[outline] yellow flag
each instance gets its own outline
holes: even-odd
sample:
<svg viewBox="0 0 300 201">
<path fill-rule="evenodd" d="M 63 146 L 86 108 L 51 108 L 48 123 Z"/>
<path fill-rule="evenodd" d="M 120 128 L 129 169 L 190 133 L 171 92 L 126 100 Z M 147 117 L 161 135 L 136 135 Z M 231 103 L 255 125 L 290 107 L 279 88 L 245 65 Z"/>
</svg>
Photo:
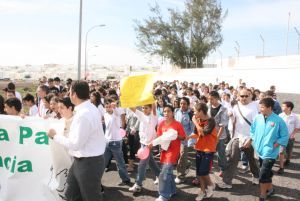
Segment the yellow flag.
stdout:
<svg viewBox="0 0 300 201">
<path fill-rule="evenodd" d="M 135 107 L 154 103 L 154 99 L 152 91 L 153 91 L 154 80 L 152 74 L 145 74 L 147 75 L 131 76 L 122 79 L 120 85 L 120 96 L 121 106 L 122 108 Z"/>
</svg>

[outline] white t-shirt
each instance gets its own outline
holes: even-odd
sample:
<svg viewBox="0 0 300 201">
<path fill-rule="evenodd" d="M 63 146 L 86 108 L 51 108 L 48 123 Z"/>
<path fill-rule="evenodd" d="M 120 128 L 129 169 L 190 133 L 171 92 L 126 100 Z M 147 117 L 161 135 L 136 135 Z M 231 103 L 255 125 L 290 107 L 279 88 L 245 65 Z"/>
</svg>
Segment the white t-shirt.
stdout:
<svg viewBox="0 0 300 201">
<path fill-rule="evenodd" d="M 220 89 L 219 88 L 218 92 L 221 96 L 223 93 L 230 94 L 230 90 L 225 88 L 224 90 Z"/>
<path fill-rule="evenodd" d="M 300 121 L 296 114 L 294 113 L 289 114 L 291 115 L 287 115 L 284 113 L 282 113 L 278 115 L 285 121 L 285 122 L 287 126 L 289 134 L 289 136 L 292 134 L 295 129 L 300 129 Z"/>
<path fill-rule="evenodd" d="M 242 143 L 249 138 L 250 138 L 250 126 L 245 120 L 240 113 L 236 104 L 233 108 L 232 113 L 236 120 L 235 128 L 235 132 L 234 136 L 235 138 L 239 138 L 241 143 Z M 239 105 L 241 112 L 246 119 L 251 123 L 252 123 L 255 117 L 258 113 L 258 110 L 256 104 L 253 102 L 250 103 L 246 105 L 244 105 L 239 102 L 237 104 Z"/>
<path fill-rule="evenodd" d="M 48 110 L 49 109 L 46 109 L 43 101 L 41 100 L 39 101 L 38 110 L 38 114 L 36 114 L 40 117 L 45 117 Z"/>
<path fill-rule="evenodd" d="M 30 107 L 29 112 L 29 116 L 34 116 L 38 115 L 38 108 L 34 103 L 34 105 Z"/>
<path fill-rule="evenodd" d="M 190 107 L 192 110 L 194 106 L 198 100 L 198 98 L 197 97 L 193 95 L 194 96 L 187 96 L 185 97 L 189 98 L 190 103 Z"/>
<path fill-rule="evenodd" d="M 18 98 L 22 103 L 22 98 L 21 94 L 17 91 L 15 91 L 15 95 L 17 99 Z"/>
<path fill-rule="evenodd" d="M 158 122 L 158 118 L 151 113 L 151 114 L 147 116 L 142 112 L 138 110 L 136 110 L 135 113 L 137 117 L 140 122 L 139 130 L 140 142 L 141 143 L 145 145 L 149 145 L 156 137 L 156 132 L 155 128 Z"/>
<path fill-rule="evenodd" d="M 121 117 L 120 109 L 119 111 L 117 107 L 112 114 L 105 112 L 104 117 L 106 129 L 105 132 L 105 137 L 107 141 L 121 141 L 122 139 L 122 137 L 120 133 L 120 115 Z"/>
<path fill-rule="evenodd" d="M 104 108 L 100 103 L 97 108 L 98 108 L 100 114 L 100 118 L 102 122 L 102 117 L 103 117 L 105 113 L 105 109 Z"/>
</svg>

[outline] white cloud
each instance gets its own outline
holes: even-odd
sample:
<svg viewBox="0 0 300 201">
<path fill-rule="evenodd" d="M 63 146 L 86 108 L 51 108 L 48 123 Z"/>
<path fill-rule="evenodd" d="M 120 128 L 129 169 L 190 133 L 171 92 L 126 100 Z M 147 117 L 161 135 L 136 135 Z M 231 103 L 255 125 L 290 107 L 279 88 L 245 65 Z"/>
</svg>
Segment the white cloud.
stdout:
<svg viewBox="0 0 300 201">
<path fill-rule="evenodd" d="M 287 26 L 288 17 L 288 13 L 291 12 L 291 26 L 300 26 L 300 14 L 299 10 L 300 6 L 300 0 L 278 0 L 266 1 L 256 0 L 254 1 L 247 1 L 251 3 L 247 6 L 240 7 L 238 3 L 236 6 L 228 10 L 228 16 L 224 23 L 224 28 L 234 29 L 247 28 L 276 27 L 280 27 Z"/>
</svg>

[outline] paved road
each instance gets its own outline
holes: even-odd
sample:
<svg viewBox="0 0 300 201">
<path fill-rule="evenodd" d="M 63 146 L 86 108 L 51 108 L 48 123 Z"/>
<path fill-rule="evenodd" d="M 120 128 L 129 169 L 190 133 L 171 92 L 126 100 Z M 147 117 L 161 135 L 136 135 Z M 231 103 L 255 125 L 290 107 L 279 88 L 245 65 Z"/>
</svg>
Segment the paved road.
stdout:
<svg viewBox="0 0 300 201">
<path fill-rule="evenodd" d="M 142 192 L 135 195 L 128 191 L 128 186 L 118 186 L 119 176 L 116 170 L 115 164 L 113 162 L 112 167 L 113 170 L 105 173 L 103 177 L 103 185 L 106 186 L 104 200 L 107 201 L 154 201 L 158 195 L 157 188 L 153 183 L 153 177 L 150 170 L 147 173 L 147 177 L 145 181 Z M 280 176 L 275 173 L 273 181 L 276 192 L 277 193 L 268 200 L 272 201 L 281 201 L 285 200 L 300 201 L 300 133 L 298 133 L 296 140 L 293 156 L 290 166 L 287 167 L 283 176 Z M 207 199 L 205 200 L 220 201 L 253 201 L 258 200 L 259 190 L 259 186 L 251 184 L 251 177 L 250 173 L 242 173 L 238 172 L 233 182 L 233 188 L 230 190 L 216 190 L 213 198 Z M 186 182 L 183 184 L 177 185 L 177 194 L 170 200 L 175 201 L 194 201 L 198 190 L 198 188 L 190 184 L 195 174 L 194 168 L 192 168 L 189 173 Z M 272 170 L 278 171 L 278 163 L 276 163 Z M 216 180 L 218 177 L 211 173 L 212 180 Z M 136 175 L 135 173 L 129 175 L 131 176 L 133 182 Z M 193 153 L 189 153 L 192 160 L 193 158 Z M 218 170 L 214 168 L 212 172 L 217 172 Z M 214 161 L 214 166 L 216 166 L 216 161 Z"/>
</svg>

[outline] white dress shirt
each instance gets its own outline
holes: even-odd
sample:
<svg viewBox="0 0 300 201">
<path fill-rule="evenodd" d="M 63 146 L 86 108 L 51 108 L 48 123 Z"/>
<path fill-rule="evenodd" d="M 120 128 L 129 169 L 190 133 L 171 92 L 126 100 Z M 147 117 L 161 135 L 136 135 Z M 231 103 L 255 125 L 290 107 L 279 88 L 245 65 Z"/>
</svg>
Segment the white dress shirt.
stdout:
<svg viewBox="0 0 300 201">
<path fill-rule="evenodd" d="M 55 135 L 54 139 L 55 141 L 69 149 L 69 153 L 73 156 L 78 158 L 85 157 L 91 157 L 96 156 L 103 155 L 105 150 L 106 144 L 105 140 L 102 126 L 99 120 L 99 115 L 100 117 L 99 110 L 88 100 L 80 104 L 75 107 L 75 114 L 72 123 L 71 122 L 69 137 L 67 138 L 62 135 Z"/>
</svg>

